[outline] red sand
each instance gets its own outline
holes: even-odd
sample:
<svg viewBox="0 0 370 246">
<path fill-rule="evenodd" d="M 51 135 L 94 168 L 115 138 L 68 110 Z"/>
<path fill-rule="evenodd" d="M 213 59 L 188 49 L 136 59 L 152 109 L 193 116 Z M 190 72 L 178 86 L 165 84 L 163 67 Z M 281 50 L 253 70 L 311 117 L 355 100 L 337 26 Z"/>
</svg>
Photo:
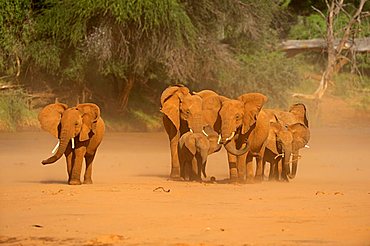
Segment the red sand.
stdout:
<svg viewBox="0 0 370 246">
<path fill-rule="evenodd" d="M 264 182 L 259 184 L 216 184 L 189 182 L 177 182 L 167 180 L 170 169 L 170 159 L 168 139 L 164 133 L 108 133 L 103 141 L 94 164 L 93 185 L 70 186 L 66 184 L 67 177 L 64 157 L 53 165 L 43 166 L 39 162 L 49 156 L 56 140 L 45 132 L 0 134 L 0 244 L 11 245 L 370 245 L 370 128 L 344 129 L 334 128 L 312 129 L 310 149 L 303 149 L 297 177 L 289 183 Z M 228 176 L 226 153 L 222 150 L 208 158 L 207 174 L 221 180 Z M 160 186 L 171 191 L 152 191 Z"/>
</svg>

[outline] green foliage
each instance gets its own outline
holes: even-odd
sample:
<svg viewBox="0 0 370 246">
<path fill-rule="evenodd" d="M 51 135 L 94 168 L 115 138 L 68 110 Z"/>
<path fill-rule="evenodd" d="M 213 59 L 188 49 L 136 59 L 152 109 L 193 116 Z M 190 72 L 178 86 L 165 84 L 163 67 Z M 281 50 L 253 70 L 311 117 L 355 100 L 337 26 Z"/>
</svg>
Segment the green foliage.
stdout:
<svg viewBox="0 0 370 246">
<path fill-rule="evenodd" d="M 36 113 L 28 109 L 27 102 L 27 97 L 23 90 L 19 89 L 13 89 L 9 90 L 0 91 L 0 131 L 13 131 L 21 128 L 37 126 L 38 123 L 36 119 Z"/>
<path fill-rule="evenodd" d="M 22 58 L 25 48 L 30 41 L 33 30 L 33 25 L 31 17 L 31 0 L 16 0 L 10 1 L 2 0 L 0 3 L 0 74 L 6 74 L 10 75 L 15 74 L 16 68 L 16 58 Z"/>
<path fill-rule="evenodd" d="M 17 81 L 39 90 L 50 88 L 63 100 L 75 101 L 77 97 L 98 103 L 106 113 L 114 115 L 118 112 L 123 119 L 128 119 L 123 129 L 130 130 L 136 127 L 142 130 L 152 130 L 160 128 L 158 105 L 160 94 L 169 84 L 182 83 L 186 85 L 192 90 L 212 89 L 221 94 L 234 98 L 244 93 L 257 91 L 266 94 L 269 98 L 268 106 L 285 107 L 291 97 L 290 93 L 297 90 L 310 91 L 315 89 L 315 81 L 302 82 L 303 75 L 309 66 L 311 72 L 320 73 L 324 62 L 321 55 L 306 54 L 292 59 L 277 51 L 282 37 L 286 37 L 289 29 L 289 37 L 298 39 L 321 38 L 325 35 L 325 20 L 311 8 L 312 4 L 325 13 L 325 2 L 314 0 L 305 1 L 289 0 L 268 1 L 252 0 L 63 0 L 46 0 L 38 1 L 24 0 L 0 1 L 0 77 L 17 74 L 19 68 L 17 61 L 21 63 L 21 76 L 17 77 Z M 12 108 L 24 106 L 25 95 L 20 92 L 14 92 L 18 101 L 12 101 L 10 96 L 2 96 L 2 103 Z M 7 128 L 18 124 L 11 115 L 26 115 L 18 110 L 3 109 L 1 118 L 7 118 Z M 358 70 L 364 73 L 369 73 L 369 55 L 357 55 Z M 370 36 L 370 24 L 363 20 L 360 26 L 356 26 L 360 36 Z M 125 93 L 131 86 L 126 87 L 128 80 L 134 81 L 130 93 L 127 109 L 123 109 Z M 342 14 L 336 19 L 335 28 L 339 29 L 347 23 L 348 17 Z M 351 14 L 359 3 L 350 0 L 345 9 Z M 117 126 L 115 120 L 108 117 L 108 121 Z M 297 22 L 290 28 L 293 18 Z"/>
<path fill-rule="evenodd" d="M 326 20 L 319 14 L 315 13 L 305 17 L 307 16 L 298 16 L 297 23 L 297 24 L 293 26 L 290 30 L 289 37 L 291 39 L 302 39 L 323 38 L 326 32 Z"/>
<path fill-rule="evenodd" d="M 356 108 L 361 110 L 365 110 L 370 111 L 370 78 L 365 76 L 366 77 L 361 77 L 355 74 L 346 73 L 342 73 L 335 76 L 335 84 L 333 88 L 333 95 L 340 97 L 346 100 L 352 104 Z"/>
<path fill-rule="evenodd" d="M 326 34 L 326 20 L 318 13 L 312 13 L 307 16 L 297 16 L 296 24 L 292 26 L 288 35 L 289 39 L 303 39 L 324 38 Z M 334 31 L 337 38 L 340 38 L 343 34 L 344 28 L 349 23 L 350 18 L 346 13 L 341 12 L 334 18 Z M 368 37 L 370 34 L 370 21 L 367 17 L 367 19 L 363 19 L 360 23 L 356 23 L 353 30 L 359 30 L 359 37 Z M 356 12 L 355 6 L 350 4 L 346 6 L 349 13 Z"/>
<path fill-rule="evenodd" d="M 34 41 L 29 44 L 26 50 L 26 57 L 29 58 L 29 61 L 33 61 L 35 66 L 40 69 L 44 69 L 48 72 L 57 74 L 61 66 L 61 48 L 47 41 L 43 40 Z"/>
<path fill-rule="evenodd" d="M 238 97 L 241 93 L 254 92 L 261 92 L 269 97 L 268 105 L 272 107 L 285 107 L 289 101 L 291 90 L 292 87 L 300 82 L 300 77 L 298 71 L 299 60 L 290 59 L 286 58 L 284 54 L 279 52 L 268 52 L 260 51 L 253 55 L 241 55 L 239 58 L 243 65 L 241 74 L 232 83 L 224 85 L 223 91 L 232 97 Z"/>
</svg>

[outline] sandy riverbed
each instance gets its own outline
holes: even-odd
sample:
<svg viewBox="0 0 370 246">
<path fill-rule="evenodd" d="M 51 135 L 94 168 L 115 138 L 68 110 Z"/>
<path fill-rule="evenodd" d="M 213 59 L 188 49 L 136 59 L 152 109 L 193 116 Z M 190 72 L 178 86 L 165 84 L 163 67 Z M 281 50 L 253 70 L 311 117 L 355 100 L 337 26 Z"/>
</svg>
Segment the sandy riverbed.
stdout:
<svg viewBox="0 0 370 246">
<path fill-rule="evenodd" d="M 108 133 L 99 150 L 94 164 L 93 185 L 70 186 L 66 184 L 67 175 L 64 157 L 54 165 L 42 166 L 40 162 L 48 156 L 56 141 L 53 137 L 44 132 L 0 133 L 0 244 L 11 245 L 370 245 L 370 128 L 347 129 L 331 128 L 312 129 L 311 148 L 303 150 L 297 177 L 290 183 L 265 182 L 257 184 L 218 184 L 171 181 L 167 179 L 170 169 L 170 156 L 167 136 L 163 133 Z M 224 150 L 211 156 L 208 162 L 207 174 L 221 180 L 228 177 L 226 154 Z M 152 191 L 158 187 L 162 187 L 171 192 Z"/>
</svg>

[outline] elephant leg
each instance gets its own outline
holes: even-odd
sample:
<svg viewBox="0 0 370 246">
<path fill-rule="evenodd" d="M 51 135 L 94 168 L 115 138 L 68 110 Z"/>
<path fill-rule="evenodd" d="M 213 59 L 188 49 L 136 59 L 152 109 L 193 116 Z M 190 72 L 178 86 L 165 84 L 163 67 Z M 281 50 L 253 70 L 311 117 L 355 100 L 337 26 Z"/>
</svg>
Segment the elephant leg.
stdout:
<svg viewBox="0 0 370 246">
<path fill-rule="evenodd" d="M 227 153 L 228 157 L 229 169 L 230 177 L 230 181 L 234 182 L 237 181 L 238 177 L 237 164 L 237 156 L 233 155 L 229 153 Z"/>
<path fill-rule="evenodd" d="M 266 168 L 266 162 L 263 158 L 262 162 L 262 166 L 263 172 L 262 170 L 263 176 L 265 176 Z M 271 171 L 271 165 L 270 163 L 270 167 L 269 174 Z"/>
<path fill-rule="evenodd" d="M 275 169 L 274 171 L 275 167 L 275 164 L 272 160 L 270 163 L 270 168 L 268 177 L 269 181 L 273 180 L 275 175 Z M 264 164 L 265 166 L 265 162 L 264 160 Z"/>
<path fill-rule="evenodd" d="M 205 161 L 203 161 L 203 157 L 199 155 L 196 156 L 197 171 L 196 180 L 200 182 L 202 182 L 202 175 L 203 165 Z"/>
<path fill-rule="evenodd" d="M 84 184 L 92 184 L 92 165 L 95 155 L 95 153 L 91 155 L 86 154 L 88 155 L 85 156 L 86 168 L 84 176 Z"/>
<path fill-rule="evenodd" d="M 283 164 L 283 160 L 281 157 L 280 160 L 277 161 L 277 173 L 278 171 L 277 176 L 277 180 L 280 180 L 278 181 L 282 180 Z"/>
<path fill-rule="evenodd" d="M 247 183 L 253 183 L 254 179 L 254 175 L 253 162 L 253 157 L 252 155 L 248 153 L 246 157 L 246 179 Z"/>
<path fill-rule="evenodd" d="M 82 166 L 83 159 L 85 155 L 86 151 L 86 147 L 81 147 L 77 149 L 75 149 L 74 154 L 74 164 L 72 168 L 71 177 L 69 181 L 69 184 L 72 185 L 80 185 L 81 183 L 80 179 Z"/>
<path fill-rule="evenodd" d="M 70 148 L 69 150 L 67 147 L 67 150 L 65 152 L 66 161 L 67 165 L 68 181 L 71 179 L 71 175 L 72 171 L 74 156 L 74 155 Z"/>
<path fill-rule="evenodd" d="M 180 176 L 180 166 L 178 152 L 178 148 L 179 136 L 180 138 L 179 134 L 177 134 L 170 140 L 171 156 L 171 170 L 170 177 L 173 178 L 179 178 Z"/>
<path fill-rule="evenodd" d="M 299 150 L 297 150 L 292 153 L 292 171 L 290 175 L 289 176 L 290 180 L 291 179 L 295 178 L 297 170 L 298 162 L 299 154 Z"/>
<path fill-rule="evenodd" d="M 263 179 L 263 165 L 262 163 L 263 159 L 260 155 L 256 156 L 256 171 L 255 180 L 259 182 L 261 182 Z"/>
<path fill-rule="evenodd" d="M 244 181 L 246 174 L 246 160 L 247 154 L 243 154 L 245 155 L 237 156 L 237 164 L 238 180 L 240 182 L 244 182 Z"/>
<path fill-rule="evenodd" d="M 180 178 L 180 166 L 178 152 L 178 145 L 180 137 L 180 133 L 171 122 L 171 120 L 167 117 L 163 117 L 163 123 L 165 127 L 165 129 L 169 137 L 170 142 L 171 160 L 171 170 L 170 177 L 176 179 Z"/>
<path fill-rule="evenodd" d="M 191 170 L 190 177 L 191 175 L 191 180 L 198 180 L 198 161 L 196 157 L 193 157 L 191 161 Z"/>
<path fill-rule="evenodd" d="M 278 175 L 278 165 L 276 160 L 274 160 L 270 162 L 270 169 L 269 180 L 278 180 L 279 176 Z"/>
<path fill-rule="evenodd" d="M 180 177 L 184 179 L 185 181 L 185 169 L 187 168 L 186 163 L 186 161 L 183 153 L 181 153 L 181 152 L 178 147 L 179 158 L 180 172 Z"/>
<path fill-rule="evenodd" d="M 265 153 L 265 145 L 263 145 L 258 154 L 256 157 L 256 175 L 255 179 L 260 182 L 261 181 L 263 181 L 263 157 Z"/>
</svg>

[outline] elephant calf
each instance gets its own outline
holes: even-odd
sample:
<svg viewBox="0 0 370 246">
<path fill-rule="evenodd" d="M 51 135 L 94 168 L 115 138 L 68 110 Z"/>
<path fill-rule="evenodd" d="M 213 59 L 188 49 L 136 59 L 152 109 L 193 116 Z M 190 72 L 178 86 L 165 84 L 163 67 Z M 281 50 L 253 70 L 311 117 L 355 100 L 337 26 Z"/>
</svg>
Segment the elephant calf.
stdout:
<svg viewBox="0 0 370 246">
<path fill-rule="evenodd" d="M 218 144 L 220 140 L 218 135 L 212 128 L 207 126 L 202 133 L 198 133 L 188 132 L 182 135 L 179 141 L 178 147 L 178 151 L 180 164 L 180 173 L 181 177 L 185 179 L 201 181 L 202 180 L 201 173 L 206 177 L 205 169 L 208 155 L 217 152 L 222 148 L 222 144 Z"/>
<path fill-rule="evenodd" d="M 69 178 L 68 183 L 72 185 L 77 185 L 81 184 L 80 178 L 83 160 L 85 158 L 86 165 L 86 169 L 84 177 L 84 184 L 92 184 L 91 174 L 92 176 L 92 163 L 96 153 L 97 149 L 101 142 L 104 134 L 105 128 L 104 122 L 100 116 L 100 110 L 98 106 L 91 103 L 79 104 L 75 107 L 69 108 L 66 104 L 58 103 L 48 105 L 41 110 L 38 116 L 42 129 L 50 133 L 59 140 L 57 145 L 53 151 L 54 155 L 47 159 L 42 161 L 42 164 L 50 164 L 56 162 L 63 154 L 66 156 L 67 170 Z"/>
</svg>

